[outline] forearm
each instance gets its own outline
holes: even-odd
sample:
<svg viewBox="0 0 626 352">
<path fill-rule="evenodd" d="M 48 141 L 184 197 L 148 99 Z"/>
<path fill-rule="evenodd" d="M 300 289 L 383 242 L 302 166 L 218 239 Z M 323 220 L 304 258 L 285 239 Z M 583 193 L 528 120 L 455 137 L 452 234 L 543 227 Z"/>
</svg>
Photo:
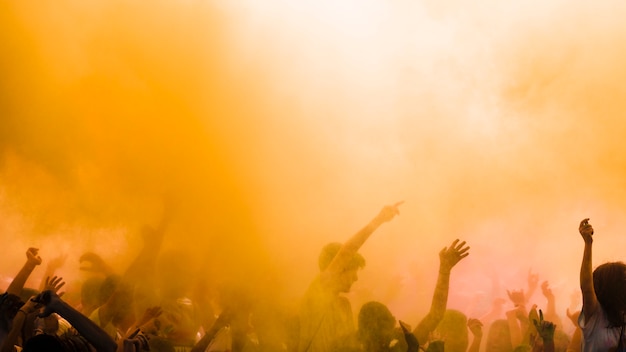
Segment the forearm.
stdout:
<svg viewBox="0 0 626 352">
<path fill-rule="evenodd" d="M 81 335 L 87 339 L 89 343 L 95 347 L 98 352 L 109 352 L 116 351 L 117 345 L 110 336 L 95 323 L 63 301 L 58 299 L 53 305 L 53 310 L 69 322 Z"/>
<path fill-rule="evenodd" d="M 581 329 L 577 327 L 573 334 L 567 349 L 567 351 L 574 352 L 580 352 L 581 350 L 582 336 L 582 331 Z"/>
<path fill-rule="evenodd" d="M 190 352 L 201 352 L 205 351 L 221 327 L 222 327 L 223 323 L 216 321 L 213 325 L 210 330 L 205 333 L 205 334 L 196 344 L 191 350 Z"/>
<path fill-rule="evenodd" d="M 449 269 L 440 267 L 439 273 L 429 312 L 425 318 L 418 324 L 414 331 L 414 333 L 420 343 L 424 343 L 428 339 L 428 335 L 434 330 L 443 318 L 446 309 L 449 289 L 450 271 Z"/>
<path fill-rule="evenodd" d="M 589 319 L 595 311 L 597 302 L 593 283 L 592 260 L 592 243 L 585 242 L 585 244 L 582 262 L 580 272 L 580 285 L 583 298 L 583 312 L 585 316 L 585 319 Z"/>
<path fill-rule="evenodd" d="M 520 326 L 517 317 L 513 314 L 508 313 L 507 315 L 507 319 L 509 327 L 512 347 L 513 346 L 518 346 L 522 341 L 522 334 Z"/>
<path fill-rule="evenodd" d="M 479 352 L 480 346 L 482 339 L 482 335 L 478 335 L 480 336 L 474 336 L 472 343 L 469 347 L 467 351 L 468 352 Z"/>
<path fill-rule="evenodd" d="M 554 352 L 555 348 L 555 347 L 553 339 L 544 339 L 543 342 L 543 352 Z"/>
<path fill-rule="evenodd" d="M 7 287 L 7 292 L 19 296 L 27 280 L 32 272 L 37 265 L 31 262 L 27 262 L 21 269 L 12 281 L 8 288 Z"/>
<path fill-rule="evenodd" d="M 327 270 L 329 273 L 338 274 L 342 271 L 362 246 L 382 223 L 380 219 L 376 217 L 344 243 L 339 251 L 331 262 Z"/>
<path fill-rule="evenodd" d="M 556 326 L 562 326 L 562 322 L 561 319 L 556 310 L 556 301 L 554 297 L 553 296 L 549 298 L 548 297 L 547 303 L 546 312 L 544 315 L 546 320 L 553 322 Z"/>
<path fill-rule="evenodd" d="M 25 322 L 26 317 L 26 313 L 20 309 L 14 318 L 12 322 L 12 327 L 7 336 L 2 343 L 0 348 L 0 352 L 14 352 L 14 345 L 18 344 L 18 339 L 20 335 Z"/>
</svg>

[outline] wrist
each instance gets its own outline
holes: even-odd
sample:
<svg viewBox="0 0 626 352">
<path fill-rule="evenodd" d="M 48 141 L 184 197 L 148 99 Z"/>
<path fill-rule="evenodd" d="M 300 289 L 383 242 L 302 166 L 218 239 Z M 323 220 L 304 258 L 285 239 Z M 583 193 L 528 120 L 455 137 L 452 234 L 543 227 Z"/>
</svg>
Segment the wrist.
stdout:
<svg viewBox="0 0 626 352">
<path fill-rule="evenodd" d="M 439 274 L 448 275 L 450 275 L 452 269 L 446 266 L 440 266 L 439 270 Z"/>
<path fill-rule="evenodd" d="M 371 221 L 370 222 L 369 226 L 376 228 L 383 224 L 384 222 L 384 220 L 380 217 L 382 216 L 377 216 Z"/>
<path fill-rule="evenodd" d="M 19 309 L 16 313 L 15 318 L 17 318 L 18 314 L 21 313 L 23 314 L 23 318 L 26 319 L 28 317 L 29 313 L 26 311 L 22 309 Z"/>
<path fill-rule="evenodd" d="M 30 260 L 27 260 L 27 261 L 23 267 L 31 271 L 35 269 L 35 268 L 38 264 L 37 263 Z"/>
</svg>

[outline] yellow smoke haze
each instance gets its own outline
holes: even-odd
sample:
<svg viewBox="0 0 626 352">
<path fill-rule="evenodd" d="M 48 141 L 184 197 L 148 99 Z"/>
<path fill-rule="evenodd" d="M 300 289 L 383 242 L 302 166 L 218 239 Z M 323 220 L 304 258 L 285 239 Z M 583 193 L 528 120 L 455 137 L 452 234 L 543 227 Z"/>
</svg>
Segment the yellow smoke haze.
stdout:
<svg viewBox="0 0 626 352">
<path fill-rule="evenodd" d="M 381 206 L 405 199 L 398 218 L 380 228 L 361 249 L 368 263 L 351 295 L 355 312 L 363 301 L 373 299 L 388 303 L 398 318 L 415 323 L 429 307 L 440 250 L 458 237 L 469 242 L 471 254 L 453 270 L 449 305 L 476 317 L 485 313 L 495 296 L 505 296 L 505 289 L 524 289 L 529 268 L 550 282 L 558 298 L 559 312 L 565 312 L 570 294 L 578 289 L 578 273 L 583 243 L 577 231 L 579 220 L 589 216 L 596 231 L 594 264 L 620 259 L 624 245 L 625 175 L 626 89 L 624 5 L 618 1 L 555 1 L 549 2 L 361 0 L 335 1 L 70 1 L 38 2 L 11 0 L 0 4 L 0 235 L 5 248 L 0 268 L 5 283 L 20 269 L 27 246 L 39 247 L 45 260 L 64 252 L 70 255 L 64 276 L 79 279 L 77 256 L 88 250 L 97 252 L 122 271 L 142 245 L 138 230 L 145 224 L 157 226 L 167 203 L 172 205 L 171 221 L 166 231 L 165 250 L 178 250 L 194 265 L 188 276 L 199 274 L 215 281 L 233 280 L 295 303 L 316 273 L 318 251 L 329 241 L 344 241 L 377 214 Z M 492 283 L 499 282 L 500 290 L 492 294 Z M 533 300 L 544 305 L 539 291 Z"/>
</svg>

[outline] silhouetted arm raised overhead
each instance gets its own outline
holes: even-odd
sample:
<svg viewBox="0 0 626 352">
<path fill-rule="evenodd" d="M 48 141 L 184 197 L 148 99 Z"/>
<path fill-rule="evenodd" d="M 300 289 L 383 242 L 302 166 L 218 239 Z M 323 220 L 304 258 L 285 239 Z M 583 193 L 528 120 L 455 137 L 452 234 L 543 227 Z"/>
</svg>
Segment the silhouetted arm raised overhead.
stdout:
<svg viewBox="0 0 626 352">
<path fill-rule="evenodd" d="M 448 297 L 450 276 L 451 270 L 459 261 L 468 256 L 470 247 L 466 245 L 465 241 L 459 243 L 459 239 L 457 239 L 448 247 L 444 247 L 439 253 L 440 262 L 439 271 L 437 282 L 433 296 L 430 311 L 415 328 L 414 333 L 421 345 L 428 341 L 428 336 L 430 332 L 434 331 L 437 326 L 442 319 L 446 309 Z"/>
<path fill-rule="evenodd" d="M 583 313 L 586 321 L 588 321 L 598 308 L 599 304 L 595 292 L 593 280 L 592 259 L 592 251 L 593 235 L 594 231 L 591 225 L 588 223 L 589 219 L 587 218 L 582 220 L 579 226 L 579 231 L 584 241 L 584 249 L 580 272 L 580 284 L 583 300 Z"/>
<path fill-rule="evenodd" d="M 28 278 L 36 266 L 40 265 L 42 263 L 42 259 L 38 254 L 38 248 L 28 248 L 26 253 L 27 261 L 12 281 L 7 290 L 8 293 L 19 296 Z"/>
<path fill-rule="evenodd" d="M 339 250 L 326 269 L 322 273 L 322 280 L 326 277 L 334 277 L 340 274 L 348 265 L 351 260 L 361 247 L 378 228 L 384 223 L 391 221 L 395 216 L 399 215 L 399 206 L 405 202 L 401 201 L 394 204 L 383 207 L 379 214 L 375 217 L 365 226 L 344 243 Z"/>
</svg>

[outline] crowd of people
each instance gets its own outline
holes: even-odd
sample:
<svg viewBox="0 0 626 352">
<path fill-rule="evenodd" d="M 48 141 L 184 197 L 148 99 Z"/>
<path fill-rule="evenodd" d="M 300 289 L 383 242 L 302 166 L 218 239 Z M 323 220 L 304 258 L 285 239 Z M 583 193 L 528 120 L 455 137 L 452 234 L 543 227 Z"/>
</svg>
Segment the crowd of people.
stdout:
<svg viewBox="0 0 626 352">
<path fill-rule="evenodd" d="M 420 350 L 432 352 L 591 351 L 624 351 L 624 328 L 626 324 L 626 264 L 619 262 L 604 263 L 593 269 L 592 259 L 593 229 L 587 218 L 580 222 L 579 229 L 584 245 L 580 274 L 582 306 L 578 311 L 567 310 L 566 316 L 577 328 L 572 332 L 565 331 L 548 281 L 539 285 L 538 275 L 528 274 L 528 289 L 507 291 L 511 309 L 502 309 L 503 301 L 495 302 L 492 311 L 483 317 L 469 317 L 460 310 L 448 309 L 448 294 L 454 268 L 470 254 L 467 242 L 457 239 L 440 251 L 437 277 L 428 313 L 413 325 L 398 320 L 384 302 L 371 301 L 360 306 L 356 315 L 346 295 L 358 278 L 357 274 L 366 264 L 359 250 L 380 226 L 399 215 L 400 202 L 383 208 L 366 226 L 342 243 L 331 243 L 322 248 L 319 258 L 319 273 L 311 282 L 296 310 L 289 312 L 276 308 L 273 303 L 254 298 L 255 293 L 234 285 L 224 285 L 211 298 L 193 292 L 178 257 L 161 258 L 166 266 L 157 264 L 157 255 L 161 250 L 165 229 L 165 224 L 143 230 L 143 247 L 123 273 L 117 273 L 95 252 L 84 253 L 78 260 L 92 275 L 81 283 L 80 292 L 72 292 L 75 302 L 63 299 L 65 283 L 61 275 L 65 258 L 51 258 L 46 265 L 45 278 L 37 288 L 25 287 L 32 272 L 44 262 L 37 248 L 27 248 L 25 263 L 0 297 L 0 352 L 25 351 L 65 351 L 136 352 L 140 351 L 211 352 L 281 352 L 370 352 L 389 351 L 416 352 Z M 539 286 L 545 299 L 545 305 L 530 304 L 528 299 Z"/>
</svg>

